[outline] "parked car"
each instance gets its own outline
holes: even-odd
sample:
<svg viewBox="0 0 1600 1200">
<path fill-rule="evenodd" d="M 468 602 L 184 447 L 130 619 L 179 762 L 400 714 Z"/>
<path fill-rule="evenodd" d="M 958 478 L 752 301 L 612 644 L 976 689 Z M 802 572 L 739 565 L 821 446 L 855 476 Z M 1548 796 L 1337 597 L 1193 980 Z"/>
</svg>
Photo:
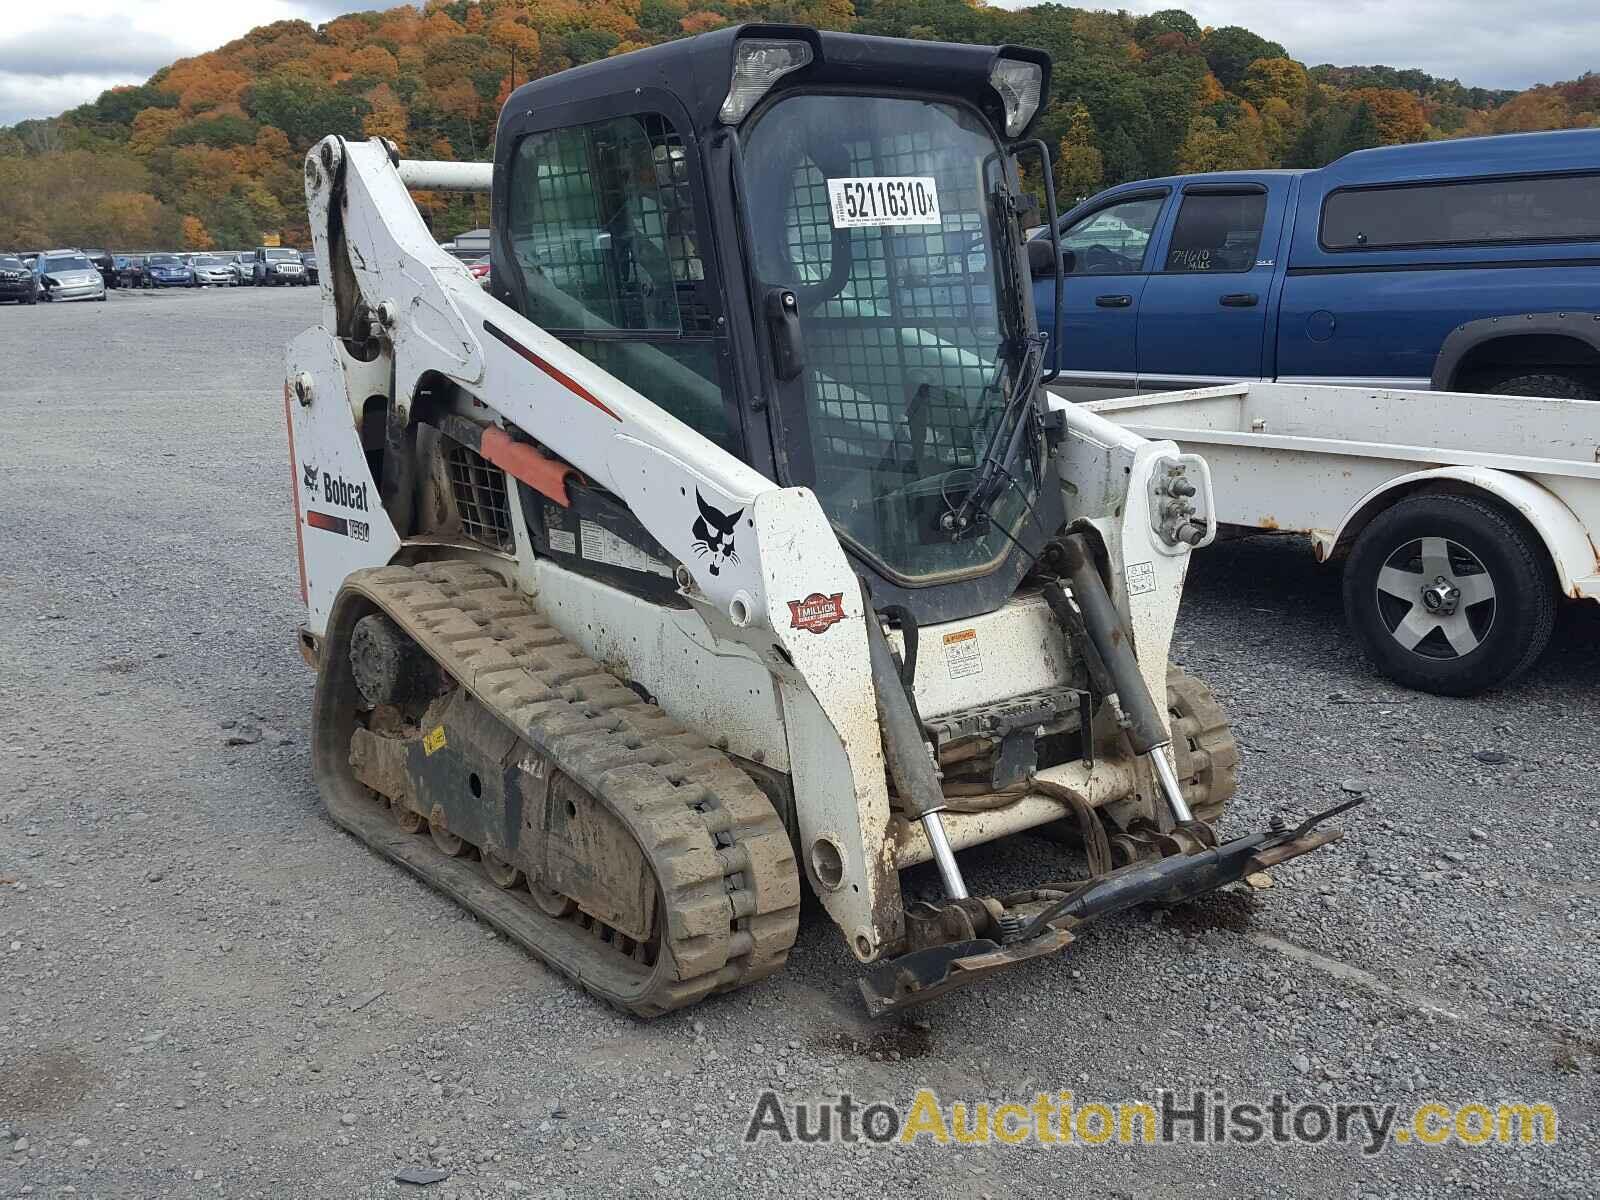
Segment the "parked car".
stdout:
<svg viewBox="0 0 1600 1200">
<path fill-rule="evenodd" d="M 258 286 L 303 285 L 307 282 L 305 269 L 301 261 L 300 252 L 290 247 L 264 247 L 255 248 L 253 263 L 253 281 Z"/>
<path fill-rule="evenodd" d="M 181 256 L 171 253 L 156 253 L 148 256 L 146 260 L 149 279 L 149 286 L 158 288 L 165 287 L 194 287 L 196 283 L 193 272 Z"/>
<path fill-rule="evenodd" d="M 145 268 L 143 256 L 133 255 L 116 255 L 114 260 L 117 282 L 117 286 L 131 288 L 149 287 L 149 281 Z"/>
<path fill-rule="evenodd" d="M 97 268 L 81 251 L 65 249 L 41 253 L 33 266 L 42 297 L 48 301 L 89 300 L 106 301 L 106 287 Z"/>
<path fill-rule="evenodd" d="M 118 286 L 117 274 L 113 256 L 108 252 L 102 249 L 85 249 L 80 252 L 92 263 L 100 274 L 104 285 L 108 288 L 114 288 Z"/>
<path fill-rule="evenodd" d="M 1315 171 L 1227 172 L 1138 181 L 1109 189 L 1073 209 L 1059 221 L 1063 251 L 1072 251 L 1061 316 L 1061 376 L 1050 386 L 1070 399 L 1085 400 L 1244 379 L 1600 399 L 1600 129 L 1448 140 L 1359 151 Z M 1041 330 L 1053 322 L 1053 272 L 1048 251 L 1033 290 Z"/>
<path fill-rule="evenodd" d="M 320 280 L 319 269 L 314 253 L 306 251 L 300 253 L 300 259 L 305 271 L 305 282 L 309 284 L 318 284 Z"/>
<path fill-rule="evenodd" d="M 235 282 L 234 272 L 222 257 L 212 254 L 196 254 L 189 259 L 189 266 L 197 284 L 201 286 L 233 286 Z"/>
<path fill-rule="evenodd" d="M 0 255 L 0 301 L 14 301 L 20 304 L 32 305 L 37 302 L 39 284 L 36 277 L 30 267 L 19 257 L 12 255 Z"/>
<path fill-rule="evenodd" d="M 252 254 L 246 250 L 241 252 L 227 252 L 223 257 L 234 276 L 236 286 L 248 286 L 253 283 L 252 264 Z"/>
</svg>

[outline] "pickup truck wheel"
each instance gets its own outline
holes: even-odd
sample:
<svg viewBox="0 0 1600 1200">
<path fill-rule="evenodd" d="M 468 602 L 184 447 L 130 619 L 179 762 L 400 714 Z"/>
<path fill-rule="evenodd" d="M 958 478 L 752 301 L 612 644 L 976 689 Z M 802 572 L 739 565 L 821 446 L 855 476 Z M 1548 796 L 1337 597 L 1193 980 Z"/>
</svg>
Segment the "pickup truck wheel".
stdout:
<svg viewBox="0 0 1600 1200">
<path fill-rule="evenodd" d="M 1368 659 L 1388 676 L 1410 687 L 1442 695 L 1466 696 L 1509 681 L 1528 669 L 1548 645 L 1557 606 L 1554 573 L 1546 551 L 1538 537 L 1493 503 L 1459 495 L 1425 494 L 1402 500 L 1375 518 L 1359 536 L 1344 570 L 1343 593 L 1347 620 Z"/>
<path fill-rule="evenodd" d="M 1572 376 L 1558 373 L 1537 373 L 1507 376 L 1493 383 L 1489 390 L 1496 394 L 1553 398 L 1562 398 L 1591 401 L 1600 401 L 1600 392 L 1581 380 Z"/>
</svg>

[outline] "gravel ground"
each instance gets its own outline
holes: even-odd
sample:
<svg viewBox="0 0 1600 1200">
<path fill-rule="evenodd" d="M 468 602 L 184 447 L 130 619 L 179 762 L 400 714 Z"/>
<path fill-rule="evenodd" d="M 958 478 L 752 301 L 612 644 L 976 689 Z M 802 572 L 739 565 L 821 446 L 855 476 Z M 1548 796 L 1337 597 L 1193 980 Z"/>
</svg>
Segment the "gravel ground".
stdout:
<svg viewBox="0 0 1600 1200">
<path fill-rule="evenodd" d="M 1175 655 L 1219 689 L 1245 746 L 1244 788 L 1225 830 L 1367 794 L 1341 846 L 1275 872 L 1275 887 L 1113 919 L 1067 951 L 885 1025 L 863 1020 L 843 942 L 813 911 L 785 972 L 761 986 L 646 1025 L 605 1010 L 328 822 L 306 761 L 309 678 L 293 643 L 298 614 L 279 376 L 282 344 L 315 318 L 313 291 L 113 294 L 109 303 L 0 311 L 0 716 L 0 1196 L 433 1197 L 667 1195 L 1222 1197 L 1596 1196 L 1600 966 L 1595 914 L 1600 613 L 1566 613 L 1550 655 L 1516 688 L 1467 702 L 1406 693 L 1366 670 L 1344 638 L 1334 583 L 1293 540 L 1250 538 L 1198 556 Z M 1157 1147 L 742 1144 L 740 1135 L 764 1087 L 790 1101 L 838 1095 L 905 1103 L 924 1084 L 950 1099 L 1001 1101 L 1069 1090 L 1080 1104 L 1206 1089 L 1243 1101 L 1551 1101 L 1563 1121 L 1557 1145 L 1525 1148 L 1187 1145 Z M 1027 837 L 962 855 L 979 888 L 1071 870 L 1053 844 Z M 392 1181 L 406 1164 L 438 1166 L 449 1178 L 420 1191 Z"/>
</svg>

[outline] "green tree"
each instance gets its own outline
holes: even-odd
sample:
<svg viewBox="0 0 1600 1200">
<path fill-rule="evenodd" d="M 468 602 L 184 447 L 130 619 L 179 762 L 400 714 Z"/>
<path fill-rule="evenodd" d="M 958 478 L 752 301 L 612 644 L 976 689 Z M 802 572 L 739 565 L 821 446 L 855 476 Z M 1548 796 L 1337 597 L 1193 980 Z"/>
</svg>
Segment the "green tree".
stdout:
<svg viewBox="0 0 1600 1200">
<path fill-rule="evenodd" d="M 1140 18 L 1134 23 L 1134 37 L 1141 45 L 1145 45 L 1166 34 L 1177 33 L 1191 41 L 1199 41 L 1202 37 L 1202 30 L 1195 18 L 1183 10 L 1170 9 L 1158 11 Z"/>
<path fill-rule="evenodd" d="M 1092 195 L 1102 188 L 1104 176 L 1104 160 L 1098 145 L 1092 117 L 1081 102 L 1072 102 L 1067 108 L 1067 129 L 1060 139 L 1053 169 L 1059 206 L 1068 207 Z"/>
<path fill-rule="evenodd" d="M 1336 157 L 1355 151 L 1375 147 L 1383 143 L 1378 121 L 1370 106 L 1363 102 L 1357 105 L 1341 136 Z"/>
<path fill-rule="evenodd" d="M 1310 89 L 1310 78 L 1302 65 L 1286 57 L 1256 59 L 1249 65 L 1237 89 L 1238 93 L 1258 106 L 1273 98 L 1281 99 L 1292 108 L 1299 108 L 1305 104 Z"/>
<path fill-rule="evenodd" d="M 199 144 L 220 148 L 226 148 L 253 144 L 256 137 L 257 125 L 245 117 L 226 113 L 221 115 L 201 117 L 176 128 L 168 137 L 171 145 Z"/>
<path fill-rule="evenodd" d="M 1243 78 L 1251 63 L 1259 59 L 1288 57 L 1285 48 L 1236 25 L 1211 30 L 1203 39 L 1202 47 L 1207 63 L 1226 89 L 1234 90 Z"/>
<path fill-rule="evenodd" d="M 252 85 L 243 96 L 244 108 L 258 121 L 282 130 L 296 148 L 303 150 L 330 133 L 357 139 L 362 136 L 362 122 L 371 107 L 363 97 L 344 94 L 333 88 L 306 78 L 280 73 Z"/>
</svg>

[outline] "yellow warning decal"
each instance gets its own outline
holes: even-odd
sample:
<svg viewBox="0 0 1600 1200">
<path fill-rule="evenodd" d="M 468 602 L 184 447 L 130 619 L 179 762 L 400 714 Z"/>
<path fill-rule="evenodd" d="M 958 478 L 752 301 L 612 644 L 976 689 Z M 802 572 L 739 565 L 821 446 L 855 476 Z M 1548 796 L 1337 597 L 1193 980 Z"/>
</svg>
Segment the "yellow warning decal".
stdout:
<svg viewBox="0 0 1600 1200">
<path fill-rule="evenodd" d="M 953 680 L 981 674 L 983 669 L 977 629 L 968 628 L 944 634 L 943 639 L 949 676 Z"/>
<path fill-rule="evenodd" d="M 445 728 L 441 725 L 436 727 L 424 736 L 422 743 L 426 755 L 430 755 L 447 746 Z"/>
</svg>

